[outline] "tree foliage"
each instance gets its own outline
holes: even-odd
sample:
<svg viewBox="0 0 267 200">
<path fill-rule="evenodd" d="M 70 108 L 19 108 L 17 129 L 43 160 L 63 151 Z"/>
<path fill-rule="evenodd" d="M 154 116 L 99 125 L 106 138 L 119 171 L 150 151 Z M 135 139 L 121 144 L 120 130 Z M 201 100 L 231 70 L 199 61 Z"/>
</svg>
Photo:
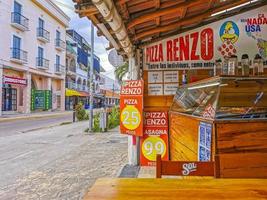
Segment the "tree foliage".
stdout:
<svg viewBox="0 0 267 200">
<path fill-rule="evenodd" d="M 124 64 L 116 68 L 114 74 L 115 72 L 115 75 L 116 79 L 120 82 L 122 82 L 123 77 L 128 73 L 129 67 L 128 62 L 125 62 Z"/>
</svg>

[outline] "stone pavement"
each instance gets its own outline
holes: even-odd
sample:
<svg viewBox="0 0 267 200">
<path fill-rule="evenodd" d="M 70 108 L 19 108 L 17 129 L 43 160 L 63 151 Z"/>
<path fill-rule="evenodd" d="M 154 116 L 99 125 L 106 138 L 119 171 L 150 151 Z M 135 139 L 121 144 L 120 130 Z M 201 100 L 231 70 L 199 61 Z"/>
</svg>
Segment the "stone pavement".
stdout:
<svg viewBox="0 0 267 200">
<path fill-rule="evenodd" d="M 36 169 L 31 171 L 22 177 L 17 178 L 15 182 L 0 188 L 0 200 L 13 199 L 28 199 L 26 200 L 37 199 L 51 200 L 56 199 L 82 199 L 83 196 L 87 189 L 91 187 L 97 178 L 104 177 L 116 177 L 121 169 L 127 162 L 127 137 L 119 134 L 118 128 L 106 133 L 100 133 L 88 134 L 84 132 L 87 122 L 80 122 L 82 123 L 71 124 L 52 128 L 45 130 L 39 130 L 38 134 L 44 134 L 49 131 L 51 135 L 58 134 L 63 131 L 66 137 L 71 142 L 66 145 L 73 145 L 73 148 L 69 151 L 61 153 L 59 157 L 52 161 L 45 163 Z M 76 141 L 79 138 L 84 142 L 80 145 L 70 140 Z M 47 154 L 54 150 L 47 148 Z M 39 156 L 40 162 L 42 162 L 42 155 Z M 78 126 L 79 128 L 73 128 L 73 126 Z M 52 152 L 55 154 L 58 152 Z"/>
</svg>

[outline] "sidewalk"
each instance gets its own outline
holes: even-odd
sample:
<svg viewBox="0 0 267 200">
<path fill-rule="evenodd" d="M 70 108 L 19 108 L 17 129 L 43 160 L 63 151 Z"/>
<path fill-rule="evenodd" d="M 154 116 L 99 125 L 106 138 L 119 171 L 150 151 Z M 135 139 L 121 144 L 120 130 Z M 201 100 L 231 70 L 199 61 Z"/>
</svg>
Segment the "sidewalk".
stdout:
<svg viewBox="0 0 267 200">
<path fill-rule="evenodd" d="M 17 114 L 4 114 L 1 116 L 0 117 L 0 122 L 9 121 L 24 119 L 30 119 L 28 120 L 35 118 L 42 118 L 58 116 L 69 115 L 71 115 L 73 111 L 42 111 L 44 112 L 39 112 L 27 114 L 15 113 Z"/>
</svg>

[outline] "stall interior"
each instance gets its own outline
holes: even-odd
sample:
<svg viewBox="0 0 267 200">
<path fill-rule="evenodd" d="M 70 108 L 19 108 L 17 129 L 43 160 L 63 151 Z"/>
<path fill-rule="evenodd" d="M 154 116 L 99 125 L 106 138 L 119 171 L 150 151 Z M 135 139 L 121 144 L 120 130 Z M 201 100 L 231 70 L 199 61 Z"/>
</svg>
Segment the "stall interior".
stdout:
<svg viewBox="0 0 267 200">
<path fill-rule="evenodd" d="M 170 159 L 173 161 L 215 161 L 215 156 L 218 161 L 216 166 L 219 172 L 219 177 L 228 178 L 267 178 L 267 85 L 267 77 L 216 77 L 179 87 L 173 101 L 170 111 L 169 139 L 170 143 Z"/>
</svg>

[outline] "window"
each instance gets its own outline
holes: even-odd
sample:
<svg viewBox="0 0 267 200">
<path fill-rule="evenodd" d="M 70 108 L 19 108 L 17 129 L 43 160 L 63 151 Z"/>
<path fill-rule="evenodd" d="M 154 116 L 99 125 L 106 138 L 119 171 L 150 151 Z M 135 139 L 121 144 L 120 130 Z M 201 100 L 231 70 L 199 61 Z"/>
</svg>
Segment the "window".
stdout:
<svg viewBox="0 0 267 200">
<path fill-rule="evenodd" d="M 22 12 L 22 5 L 15 1 L 14 4 L 14 13 L 21 14 Z"/>
<path fill-rule="evenodd" d="M 38 47 L 38 56 L 39 58 L 43 58 L 44 56 L 44 49 L 42 47 Z"/>
<path fill-rule="evenodd" d="M 56 64 L 57 66 L 60 65 L 60 56 L 58 55 L 56 55 Z"/>
<path fill-rule="evenodd" d="M 61 34 L 57 29 L 56 34 L 56 39 L 59 40 L 61 36 Z"/>
<path fill-rule="evenodd" d="M 14 14 L 13 18 L 15 19 L 13 19 L 15 23 L 21 24 L 22 20 L 21 16 L 22 10 L 22 5 L 15 1 L 14 4 Z"/>
<path fill-rule="evenodd" d="M 39 27 L 40 29 L 44 29 L 44 20 L 40 18 L 39 19 Z"/>
<path fill-rule="evenodd" d="M 13 58 L 20 59 L 21 55 L 20 56 L 21 42 L 21 38 L 18 37 L 14 35 L 13 38 L 13 49 L 12 54 Z"/>
<path fill-rule="evenodd" d="M 40 37 L 44 37 L 44 20 L 40 18 L 39 19 L 38 24 L 39 26 L 37 30 L 38 30 L 38 36 Z"/>
<path fill-rule="evenodd" d="M 38 66 L 43 66 L 44 65 L 43 61 L 44 53 L 44 49 L 42 47 L 38 47 L 38 55 L 37 62 Z"/>
</svg>

